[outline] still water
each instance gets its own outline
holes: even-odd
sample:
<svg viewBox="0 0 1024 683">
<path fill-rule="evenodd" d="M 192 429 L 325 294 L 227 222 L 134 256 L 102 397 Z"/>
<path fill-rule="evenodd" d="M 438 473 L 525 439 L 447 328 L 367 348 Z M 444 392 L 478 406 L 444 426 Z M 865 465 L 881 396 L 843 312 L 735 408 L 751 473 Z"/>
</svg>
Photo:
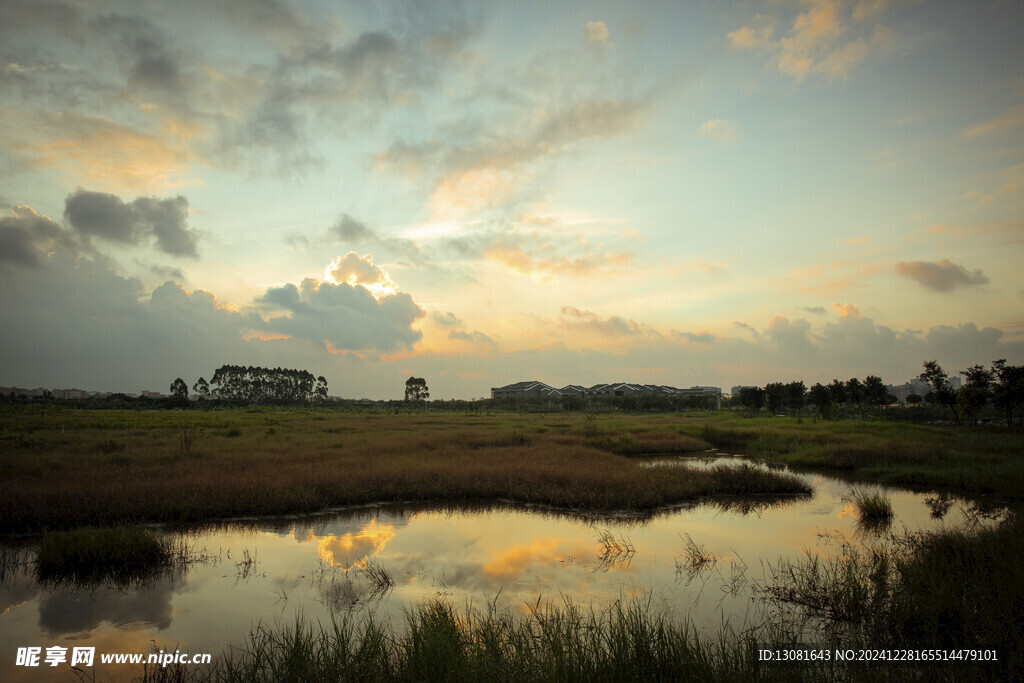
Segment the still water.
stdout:
<svg viewBox="0 0 1024 683">
<path fill-rule="evenodd" d="M 161 648 L 168 652 L 211 653 L 215 662 L 229 645 L 241 645 L 254 624 L 293 623 L 298 615 L 328 624 L 332 616 L 372 614 L 401 628 L 407 609 L 440 597 L 458 607 L 484 610 L 491 604 L 526 613 L 531 605 L 569 601 L 601 607 L 619 599 L 643 599 L 653 609 L 687 617 L 697 626 L 715 633 L 725 620 L 738 629 L 757 620 L 758 606 L 751 587 L 765 578 L 765 565 L 810 554 L 837 554 L 837 536 L 860 544 L 880 534 L 860 526 L 855 508 L 843 498 L 852 488 L 848 482 L 816 474 L 802 474 L 815 488 L 812 497 L 699 503 L 659 513 L 647 519 L 624 516 L 584 519 L 556 511 L 501 504 L 455 508 L 386 505 L 296 517 L 237 521 L 175 533 L 185 537 L 197 560 L 162 577 L 124 588 L 108 585 L 39 585 L 29 564 L 6 569 L 0 582 L 0 680 L 75 679 L 68 663 L 30 668 L 15 665 L 18 647 L 62 647 L 95 646 L 98 659 L 86 676 L 100 680 L 124 674 L 124 668 L 99 663 L 99 653 L 142 653 Z M 884 487 L 895 512 L 891 531 L 913 531 L 966 523 L 975 515 L 970 505 L 953 499 L 937 506 L 932 495 Z M 695 466 L 746 462 L 742 458 L 721 457 L 701 460 L 668 459 L 649 462 L 654 467 Z M 374 580 L 382 569 L 392 580 L 391 587 Z M 700 547 L 706 562 L 694 561 L 693 548 Z"/>
</svg>

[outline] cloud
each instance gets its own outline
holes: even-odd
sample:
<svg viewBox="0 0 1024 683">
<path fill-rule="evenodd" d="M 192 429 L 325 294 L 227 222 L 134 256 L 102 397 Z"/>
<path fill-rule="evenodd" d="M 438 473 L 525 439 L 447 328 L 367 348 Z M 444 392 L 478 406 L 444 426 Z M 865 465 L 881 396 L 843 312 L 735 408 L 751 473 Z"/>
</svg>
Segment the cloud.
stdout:
<svg viewBox="0 0 1024 683">
<path fill-rule="evenodd" d="M 178 282 L 186 280 L 184 272 L 180 268 L 172 266 L 152 265 L 149 268 L 150 272 L 164 279 L 171 279 Z"/>
<path fill-rule="evenodd" d="M 434 311 L 429 314 L 429 318 L 439 325 L 446 327 L 460 327 L 463 325 L 463 321 L 451 312 L 446 312 Z"/>
<path fill-rule="evenodd" d="M 471 333 L 464 330 L 451 330 L 448 335 L 448 339 L 466 341 L 483 346 L 492 347 L 496 346 L 496 342 L 489 336 L 481 332 L 475 330 Z"/>
<path fill-rule="evenodd" d="M 871 21 L 884 14 L 888 3 L 883 1 L 860 2 L 848 10 L 848 5 L 837 0 L 809 0 L 806 9 L 796 15 L 788 33 L 773 41 L 777 17 L 756 15 L 751 23 L 729 33 L 728 37 L 733 48 L 741 50 L 762 50 L 771 54 L 770 66 L 800 83 L 811 75 L 824 76 L 828 81 L 845 80 L 853 69 L 895 43 L 895 33 L 889 26 Z"/>
<path fill-rule="evenodd" d="M 0 266 L 11 264 L 27 267 L 39 267 L 43 265 L 47 251 L 59 245 L 67 249 L 75 249 L 75 241 L 73 236 L 47 217 L 26 206 L 21 206 L 13 208 L 9 215 L 0 218 Z"/>
<path fill-rule="evenodd" d="M 767 48 L 771 46 L 776 23 L 773 17 L 758 14 L 755 16 L 752 24 L 730 32 L 728 37 L 733 48 L 740 50 L 751 50 Z"/>
<path fill-rule="evenodd" d="M 767 336 L 782 350 L 787 353 L 810 357 L 816 355 L 816 350 L 811 333 L 811 326 L 806 320 L 800 319 L 791 322 L 786 316 L 776 315 L 771 320 L 766 330 Z"/>
<path fill-rule="evenodd" d="M 588 43 L 594 46 L 601 47 L 606 47 L 611 43 L 610 32 L 604 21 L 591 21 L 586 24 L 584 31 Z"/>
<path fill-rule="evenodd" d="M 380 268 L 374 265 L 371 255 L 360 256 L 355 252 L 349 252 L 344 256 L 339 256 L 330 263 L 326 269 L 327 279 L 335 283 L 346 283 L 353 286 L 360 285 L 371 291 L 395 291 L 397 287 L 387 274 Z"/>
<path fill-rule="evenodd" d="M 407 293 L 388 294 L 377 300 L 367 287 L 341 282 L 334 284 L 307 277 L 299 286 L 289 283 L 279 287 L 270 288 L 255 302 L 270 310 L 285 311 L 284 315 L 271 315 L 253 324 L 263 330 L 311 340 L 333 351 L 376 351 L 385 352 L 409 349 L 422 338 L 422 333 L 412 328 L 412 324 L 425 314 Z"/>
<path fill-rule="evenodd" d="M 711 332 L 707 330 L 702 330 L 695 333 L 693 332 L 675 332 L 675 334 L 693 343 L 710 344 L 716 341 L 717 337 Z"/>
<path fill-rule="evenodd" d="M 936 262 L 925 262 L 921 261 L 896 263 L 895 269 L 898 274 L 916 281 L 929 289 L 939 292 L 951 291 L 958 286 L 979 285 L 988 283 L 989 279 L 980 269 L 971 272 L 962 266 L 951 262 L 947 258 Z"/>
<path fill-rule="evenodd" d="M 562 276 L 579 277 L 601 272 L 615 272 L 632 262 L 633 255 L 628 252 L 612 252 L 602 253 L 590 250 L 586 244 L 584 253 L 577 255 L 559 254 L 551 243 L 545 243 L 536 248 L 515 243 L 509 238 L 498 238 L 485 248 L 483 256 L 486 260 L 500 264 L 509 270 L 524 275 L 536 276 L 542 279 L 550 280 Z"/>
<path fill-rule="evenodd" d="M 754 327 L 748 324 L 738 321 L 734 321 L 733 326 L 739 330 L 751 336 L 756 339 L 760 339 L 761 335 L 759 331 Z"/>
<path fill-rule="evenodd" d="M 345 242 L 358 243 L 370 240 L 375 237 L 375 233 L 363 223 L 357 220 L 345 212 L 334 225 L 329 228 L 328 233 L 333 236 Z"/>
<path fill-rule="evenodd" d="M 424 265 L 425 255 L 416 243 L 408 239 L 390 236 L 370 227 L 364 222 L 344 212 L 322 238 L 310 238 L 303 235 L 291 235 L 284 241 L 294 248 L 307 248 L 314 245 L 327 245 L 342 244 L 347 246 L 370 243 L 379 245 L 394 254 L 404 258 L 417 265 Z"/>
<path fill-rule="evenodd" d="M 143 191 L 164 190 L 192 183 L 182 179 L 192 155 L 181 139 L 167 132 L 149 133 L 105 119 L 85 116 L 69 112 L 39 114 L 16 111 L 8 136 L 14 131 L 24 131 L 21 144 L 8 143 L 35 165 L 62 168 L 89 184 L 107 189 Z"/>
<path fill-rule="evenodd" d="M 965 139 L 994 135 L 1024 125 L 1024 104 L 1018 104 L 1005 109 L 996 117 L 983 123 L 964 129 L 958 133 L 958 137 Z"/>
<path fill-rule="evenodd" d="M 591 98 L 568 104 L 536 105 L 532 108 L 519 110 L 500 125 L 468 129 L 458 128 L 451 131 L 451 140 L 437 138 L 415 145 L 399 140 L 374 157 L 377 169 L 396 171 L 411 177 L 430 175 L 432 187 L 429 208 L 434 216 L 443 219 L 457 219 L 504 205 L 521 196 L 523 190 L 535 177 L 529 170 L 544 161 L 569 152 L 592 140 L 609 138 L 633 129 L 650 110 L 650 102 L 637 99 L 610 99 L 605 96 Z"/>
<path fill-rule="evenodd" d="M 115 195 L 79 189 L 66 197 L 64 217 L 77 232 L 87 239 L 94 237 L 124 244 L 139 245 L 151 237 L 155 238 L 157 248 L 171 255 L 198 257 L 198 234 L 187 226 L 188 201 L 184 196 L 162 199 L 151 197 L 139 197 L 127 204 Z"/>
<path fill-rule="evenodd" d="M 698 130 L 699 137 L 704 138 L 710 138 L 720 142 L 730 142 L 735 140 L 738 136 L 738 125 L 727 119 L 711 119 L 700 126 Z"/>
<path fill-rule="evenodd" d="M 566 327 L 594 332 L 609 337 L 662 337 L 656 330 L 644 324 L 614 316 L 603 319 L 590 311 L 583 311 L 571 306 L 565 306 L 561 308 L 562 317 L 561 322 Z"/>
<path fill-rule="evenodd" d="M 150 95 L 161 93 L 171 95 L 174 102 L 184 90 L 178 60 L 169 51 L 164 33 L 147 20 L 137 15 L 133 16 L 111 14 L 98 17 L 91 22 L 92 27 L 98 34 L 108 37 L 117 36 L 131 64 L 128 77 L 128 84 L 130 89 L 143 91 Z"/>
<path fill-rule="evenodd" d="M 824 307 L 817 306 L 815 307 L 802 307 L 802 311 L 803 310 L 812 314 L 817 315 L 825 315 L 827 312 Z"/>
</svg>

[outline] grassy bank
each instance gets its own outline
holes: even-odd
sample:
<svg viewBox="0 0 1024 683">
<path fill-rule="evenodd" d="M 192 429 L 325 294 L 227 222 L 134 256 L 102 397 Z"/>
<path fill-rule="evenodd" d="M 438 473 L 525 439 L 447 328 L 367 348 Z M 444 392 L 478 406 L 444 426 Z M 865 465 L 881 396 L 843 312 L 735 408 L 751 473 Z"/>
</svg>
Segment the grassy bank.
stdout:
<svg viewBox="0 0 1024 683">
<path fill-rule="evenodd" d="M 875 421 L 819 421 L 789 418 L 745 418 L 737 416 L 717 415 L 704 420 L 684 421 L 684 432 L 709 442 L 725 451 L 762 456 L 775 462 L 798 466 L 836 469 L 881 483 L 939 488 L 946 491 L 971 494 L 991 494 L 1011 500 L 1024 500 L 1024 433 L 1002 427 L 962 428 Z"/>
<path fill-rule="evenodd" d="M 228 650 L 208 671 L 182 669 L 167 674 L 220 682 L 300 680 L 337 681 L 549 681 L 700 680 L 705 681 L 1020 680 L 1024 654 L 1024 581 L 1015 566 L 1024 549 L 1024 526 L 1018 516 L 993 529 L 959 529 L 896 537 L 869 552 L 848 547 L 834 560 L 809 559 L 777 567 L 759 592 L 767 597 L 765 619 L 741 632 L 726 627 L 714 634 L 699 632 L 685 621 L 657 612 L 651 601 L 616 603 L 606 608 L 583 607 L 569 603 L 553 606 L 532 605 L 526 615 L 500 610 L 460 610 L 443 601 L 428 602 L 407 615 L 405 624 L 381 623 L 366 617 L 314 625 L 302 620 L 285 626 L 257 626 L 243 645 Z M 836 661 L 836 650 L 995 650 L 996 661 L 893 662 Z M 812 650 L 829 653 L 828 660 L 788 662 L 762 661 L 758 650 Z"/>
<path fill-rule="evenodd" d="M 693 471 L 683 468 L 645 468 L 630 455 L 688 453 L 709 448 L 705 441 L 681 432 L 678 418 L 667 416 L 642 417 L 498 414 L 494 415 L 366 414 L 284 410 L 164 411 L 96 411 L 52 409 L 45 413 L 0 413 L 0 468 L 4 489 L 0 502 L 0 530 L 11 532 L 88 525 L 131 524 L 144 521 L 187 522 L 231 516 L 308 512 L 331 506 L 387 501 L 434 501 L 509 500 L 592 512 L 618 510 L 645 511 L 703 496 L 807 493 L 807 486 L 795 478 L 748 467 Z"/>
</svg>

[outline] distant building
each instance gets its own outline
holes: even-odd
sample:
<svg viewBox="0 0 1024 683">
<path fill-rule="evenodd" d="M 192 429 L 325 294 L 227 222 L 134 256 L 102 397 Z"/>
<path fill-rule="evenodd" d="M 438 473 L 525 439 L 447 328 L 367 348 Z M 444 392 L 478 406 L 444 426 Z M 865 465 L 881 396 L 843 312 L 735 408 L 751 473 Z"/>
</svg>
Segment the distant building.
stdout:
<svg viewBox="0 0 1024 683">
<path fill-rule="evenodd" d="M 523 381 L 497 388 L 491 387 L 491 397 L 494 399 L 509 399 L 544 398 L 561 398 L 562 395 L 560 391 L 542 382 L 536 381 Z"/>
<path fill-rule="evenodd" d="M 145 390 L 142 390 L 140 395 L 145 398 L 165 398 L 168 396 L 160 392 L 157 392 Z"/>
<path fill-rule="evenodd" d="M 688 389 L 682 389 L 665 385 L 641 384 L 624 382 L 595 384 L 589 387 L 578 385 L 567 385 L 559 390 L 539 381 L 523 381 L 501 387 L 491 388 L 491 397 L 495 399 L 504 399 L 549 398 L 558 399 L 564 397 L 587 398 L 615 398 L 649 396 L 680 397 L 695 396 L 707 396 L 721 399 L 722 388 L 710 386 L 695 386 Z"/>
<path fill-rule="evenodd" d="M 76 388 L 71 389 L 54 389 L 52 393 L 54 398 L 71 399 L 85 399 L 89 398 L 89 392 Z"/>
</svg>

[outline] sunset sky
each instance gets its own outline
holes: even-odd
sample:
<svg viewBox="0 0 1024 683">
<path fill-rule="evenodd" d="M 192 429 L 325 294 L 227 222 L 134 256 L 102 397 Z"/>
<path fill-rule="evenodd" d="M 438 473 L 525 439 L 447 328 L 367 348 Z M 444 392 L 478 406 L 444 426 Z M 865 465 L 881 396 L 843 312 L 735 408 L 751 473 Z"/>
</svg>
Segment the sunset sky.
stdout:
<svg viewBox="0 0 1024 683">
<path fill-rule="evenodd" d="M 165 391 L 176 376 L 191 384 L 223 364 L 295 367 L 327 376 L 331 395 L 400 399 L 408 375 L 425 377 L 433 398 L 476 398 L 508 382 L 534 378 L 555 385 L 626 381 L 682 386 L 813 382 L 875 374 L 900 384 L 934 357 L 951 372 L 999 358 L 1024 363 L 1024 4 L 1018 1 L 510 2 L 436 2 L 0 0 L 0 386 Z"/>
</svg>

